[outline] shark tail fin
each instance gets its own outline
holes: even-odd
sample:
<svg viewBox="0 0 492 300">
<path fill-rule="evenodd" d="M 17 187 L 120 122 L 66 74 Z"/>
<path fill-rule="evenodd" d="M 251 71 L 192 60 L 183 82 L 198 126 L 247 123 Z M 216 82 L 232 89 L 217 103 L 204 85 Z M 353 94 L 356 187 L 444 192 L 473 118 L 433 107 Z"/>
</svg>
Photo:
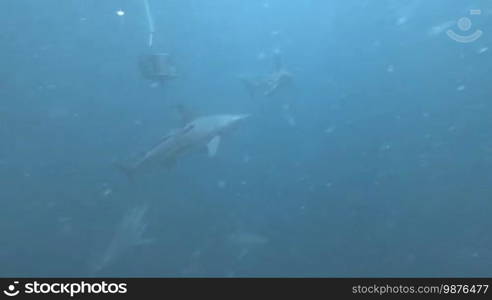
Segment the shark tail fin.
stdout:
<svg viewBox="0 0 492 300">
<path fill-rule="evenodd" d="M 135 180 L 135 169 L 133 166 L 119 162 L 114 162 L 113 164 L 115 168 L 125 175 L 128 179 L 129 181 L 133 183 Z"/>
</svg>

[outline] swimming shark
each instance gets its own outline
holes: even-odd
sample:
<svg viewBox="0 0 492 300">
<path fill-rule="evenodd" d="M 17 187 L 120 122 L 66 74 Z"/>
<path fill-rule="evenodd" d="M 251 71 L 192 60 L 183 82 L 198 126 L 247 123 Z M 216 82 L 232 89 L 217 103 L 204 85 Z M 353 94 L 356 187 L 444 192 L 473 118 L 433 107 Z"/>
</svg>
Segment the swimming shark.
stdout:
<svg viewBox="0 0 492 300">
<path fill-rule="evenodd" d="M 140 204 L 127 211 L 116 229 L 112 238 L 106 249 L 102 252 L 102 256 L 98 256 L 94 261 L 90 261 L 89 264 L 91 275 L 100 274 L 101 271 L 113 265 L 125 256 L 131 252 L 133 248 L 150 244 L 155 240 L 152 238 L 145 238 L 144 236 L 147 227 L 147 223 L 145 220 L 148 209 L 148 205 L 144 204 Z"/>
<path fill-rule="evenodd" d="M 194 150 L 206 147 L 209 157 L 215 156 L 218 150 L 223 135 L 236 128 L 239 123 L 250 116 L 249 114 L 219 114 L 199 117 L 185 123 L 183 127 L 178 129 L 172 130 L 167 134 L 157 143 L 133 162 L 126 164 L 118 164 L 118 168 L 122 170 L 131 180 L 137 171 L 150 167 L 161 166 L 173 166 L 177 158 Z"/>
</svg>

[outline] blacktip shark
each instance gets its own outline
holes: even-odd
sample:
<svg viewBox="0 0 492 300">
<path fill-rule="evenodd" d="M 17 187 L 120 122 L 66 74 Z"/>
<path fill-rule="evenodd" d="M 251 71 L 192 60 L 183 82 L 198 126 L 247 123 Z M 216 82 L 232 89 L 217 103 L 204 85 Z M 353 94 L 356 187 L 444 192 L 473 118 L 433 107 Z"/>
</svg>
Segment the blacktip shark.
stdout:
<svg viewBox="0 0 492 300">
<path fill-rule="evenodd" d="M 209 157 L 214 157 L 218 150 L 223 135 L 235 128 L 243 120 L 249 117 L 249 114 L 219 114 L 199 117 L 187 122 L 185 120 L 185 125 L 181 128 L 173 130 L 162 138 L 161 140 L 147 151 L 140 157 L 132 163 L 118 166 L 131 180 L 135 173 L 140 170 L 149 167 L 162 165 L 163 166 L 172 166 L 176 161 L 176 159 L 182 155 L 206 146 Z"/>
</svg>

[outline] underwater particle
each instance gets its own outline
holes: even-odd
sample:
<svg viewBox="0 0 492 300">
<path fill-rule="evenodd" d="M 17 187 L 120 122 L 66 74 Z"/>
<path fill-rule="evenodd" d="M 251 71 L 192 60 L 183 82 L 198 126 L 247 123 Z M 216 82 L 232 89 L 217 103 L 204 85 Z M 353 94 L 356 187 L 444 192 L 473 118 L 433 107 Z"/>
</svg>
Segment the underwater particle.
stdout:
<svg viewBox="0 0 492 300">
<path fill-rule="evenodd" d="M 244 163 L 248 163 L 250 160 L 251 159 L 249 155 L 247 154 L 246 153 L 243 157 L 242 162 Z"/>
<path fill-rule="evenodd" d="M 388 73 L 390 73 L 394 72 L 394 66 L 393 65 L 389 65 L 386 70 L 387 70 Z"/>
<path fill-rule="evenodd" d="M 124 11 L 120 9 L 121 10 L 116 11 L 116 14 L 121 17 L 122 16 L 126 15 L 125 14 L 125 12 Z"/>
<path fill-rule="evenodd" d="M 200 257 L 202 254 L 202 253 L 201 249 L 196 249 L 198 250 L 194 250 L 191 255 L 191 258 L 195 259 Z"/>
<path fill-rule="evenodd" d="M 242 186 L 243 185 L 246 185 L 247 183 L 248 182 L 244 180 L 240 182 Z"/>
<path fill-rule="evenodd" d="M 63 223 L 70 222 L 72 218 L 70 217 L 58 217 L 57 220 L 59 223 Z"/>
<path fill-rule="evenodd" d="M 299 178 L 296 180 L 299 182 L 304 182 L 308 180 L 308 177 L 307 176 L 303 176 Z"/>
<path fill-rule="evenodd" d="M 111 189 L 107 183 L 103 183 L 102 186 L 101 192 L 100 193 L 101 197 L 103 197 L 105 198 L 113 194 L 113 190 Z"/>
<path fill-rule="evenodd" d="M 69 217 L 59 217 L 57 220 L 60 225 L 60 232 L 63 234 L 69 234 L 73 231 L 73 227 L 71 223 L 72 219 Z"/>
<path fill-rule="evenodd" d="M 480 54 L 484 53 L 484 52 L 488 51 L 488 47 L 483 47 L 479 49 L 478 49 L 477 53 Z"/>
<path fill-rule="evenodd" d="M 219 180 L 217 184 L 218 187 L 222 189 L 226 187 L 226 182 L 223 180 Z"/>
<path fill-rule="evenodd" d="M 296 121 L 292 115 L 291 116 L 289 109 L 290 111 L 290 105 L 288 104 L 284 104 L 283 106 L 282 104 L 283 113 L 285 118 L 289 124 L 289 125 L 293 127 L 296 126 Z"/>
<path fill-rule="evenodd" d="M 429 166 L 429 162 L 427 158 L 425 157 L 421 157 L 419 160 L 419 167 L 424 168 L 428 168 Z"/>
<path fill-rule="evenodd" d="M 287 121 L 290 126 L 295 127 L 297 123 L 296 124 L 296 120 L 289 114 L 286 114 L 285 117 Z"/>
<path fill-rule="evenodd" d="M 113 193 L 112 189 L 108 188 L 107 188 L 103 190 L 102 195 L 103 197 L 107 197 L 111 195 Z"/>
<path fill-rule="evenodd" d="M 462 85 L 458 86 L 456 90 L 459 91 L 464 91 L 466 87 L 464 86 L 466 85 Z"/>
<path fill-rule="evenodd" d="M 401 18 L 400 16 L 397 20 L 396 25 L 399 26 L 403 25 L 403 24 L 407 23 L 408 19 L 407 17 L 403 16 Z"/>
<path fill-rule="evenodd" d="M 429 118 L 430 117 L 430 113 L 428 112 L 423 112 L 422 115 L 424 118 Z"/>
<path fill-rule="evenodd" d="M 336 127 L 333 126 L 326 128 L 324 131 L 325 134 L 330 134 L 334 132 L 335 128 Z"/>
<path fill-rule="evenodd" d="M 263 60 L 267 57 L 266 56 L 265 52 L 261 51 L 263 52 L 258 53 L 257 58 L 259 60 Z"/>
<path fill-rule="evenodd" d="M 332 182 L 329 182 L 325 184 L 326 189 L 327 188 L 331 188 L 333 184 Z"/>
<path fill-rule="evenodd" d="M 388 143 L 383 143 L 385 144 L 381 145 L 380 150 L 383 151 L 387 151 L 391 149 L 391 145 Z"/>
</svg>

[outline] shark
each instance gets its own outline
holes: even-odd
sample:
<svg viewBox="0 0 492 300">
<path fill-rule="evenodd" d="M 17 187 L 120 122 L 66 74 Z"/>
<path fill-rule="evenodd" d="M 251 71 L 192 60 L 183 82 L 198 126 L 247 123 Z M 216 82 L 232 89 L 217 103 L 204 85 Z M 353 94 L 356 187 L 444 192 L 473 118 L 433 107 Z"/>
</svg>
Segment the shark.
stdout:
<svg viewBox="0 0 492 300">
<path fill-rule="evenodd" d="M 241 121 L 249 117 L 251 114 L 218 114 L 198 117 L 188 121 L 184 120 L 184 126 L 170 131 L 155 144 L 146 151 L 139 157 L 130 163 L 118 164 L 117 167 L 132 179 L 136 173 L 141 170 L 157 166 L 164 166 L 169 167 L 173 166 L 178 158 L 195 150 L 203 149 L 205 146 L 209 157 L 214 157 L 217 153 L 223 136 L 237 127 Z"/>
<path fill-rule="evenodd" d="M 128 210 L 121 221 L 118 225 L 110 242 L 104 252 L 102 252 L 102 256 L 97 257 L 94 261 L 89 262 L 90 272 L 91 275 L 97 275 L 102 271 L 113 265 L 125 256 L 129 254 L 136 247 L 150 244 L 156 241 L 152 238 L 145 238 L 144 236 L 147 227 L 147 223 L 145 220 L 148 209 L 148 204 L 138 204 L 138 205 Z"/>
</svg>

